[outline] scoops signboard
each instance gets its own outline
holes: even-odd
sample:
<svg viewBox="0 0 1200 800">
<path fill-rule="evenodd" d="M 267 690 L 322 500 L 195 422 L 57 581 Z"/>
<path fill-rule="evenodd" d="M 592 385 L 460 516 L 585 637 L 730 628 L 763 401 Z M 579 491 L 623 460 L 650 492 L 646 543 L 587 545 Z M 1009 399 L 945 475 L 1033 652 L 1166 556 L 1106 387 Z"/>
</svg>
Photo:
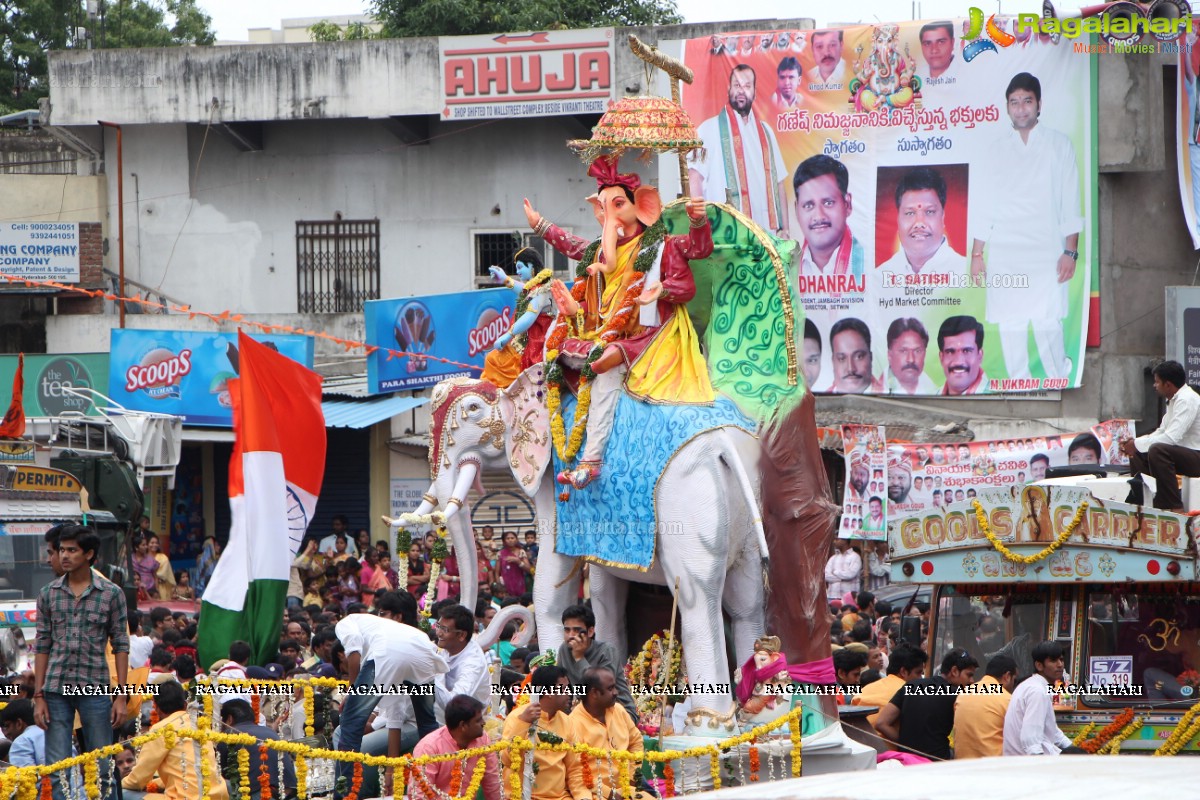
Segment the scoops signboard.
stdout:
<svg viewBox="0 0 1200 800">
<path fill-rule="evenodd" d="M 109 394 L 120 405 L 130 409 L 178 415 L 189 425 L 229 427 L 233 424 L 227 381 L 240 373 L 236 334 L 184 331 L 134 330 L 112 330 L 109 370 Z M 313 356 L 312 339 L 304 336 L 271 335 L 254 337 L 296 361 L 311 368 Z"/>
<path fill-rule="evenodd" d="M 613 28 L 566 30 L 439 38 L 439 45 L 443 92 L 442 118 L 450 120 L 578 114 L 603 114 L 613 97 Z"/>
<path fill-rule="evenodd" d="M 499 288 L 474 291 L 388 300 L 368 301 L 364 308 L 368 344 L 379 349 L 368 356 L 368 387 L 373 394 L 430 387 L 450 377 L 479 377 L 487 353 L 512 324 L 515 310 L 515 294 L 508 289 Z M 391 355 L 388 350 L 407 353 L 403 356 Z"/>
</svg>

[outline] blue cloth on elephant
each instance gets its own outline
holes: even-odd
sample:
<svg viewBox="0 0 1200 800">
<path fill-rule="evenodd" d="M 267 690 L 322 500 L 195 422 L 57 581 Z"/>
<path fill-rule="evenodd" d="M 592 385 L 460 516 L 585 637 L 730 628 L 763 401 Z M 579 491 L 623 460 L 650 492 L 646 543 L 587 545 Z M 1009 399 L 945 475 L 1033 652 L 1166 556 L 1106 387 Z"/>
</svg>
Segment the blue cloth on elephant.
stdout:
<svg viewBox="0 0 1200 800">
<path fill-rule="evenodd" d="M 582 556 L 603 565 L 649 570 L 654 562 L 656 525 L 654 495 L 658 480 L 674 454 L 690 440 L 705 431 L 731 426 L 755 433 L 756 423 L 741 412 L 729 398 L 718 395 L 712 406 L 651 404 L 634 399 L 622 390 L 604 457 L 603 473 L 584 490 L 571 491 L 569 501 L 556 500 L 557 519 L 556 552 L 569 556 Z M 565 392 L 561 404 L 565 428 L 571 430 L 576 406 L 575 398 Z M 569 468 L 554 454 L 554 472 Z"/>
</svg>

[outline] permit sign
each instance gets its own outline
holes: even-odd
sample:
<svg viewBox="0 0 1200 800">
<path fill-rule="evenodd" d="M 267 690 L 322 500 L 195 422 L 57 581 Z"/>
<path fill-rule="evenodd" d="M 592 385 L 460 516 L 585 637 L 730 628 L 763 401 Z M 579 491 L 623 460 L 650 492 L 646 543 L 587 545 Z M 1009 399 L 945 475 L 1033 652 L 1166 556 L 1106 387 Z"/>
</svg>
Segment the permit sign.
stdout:
<svg viewBox="0 0 1200 800">
<path fill-rule="evenodd" d="M 513 117 L 533 117 L 578 114 L 603 114 L 613 97 L 613 28 L 548 31 L 438 38 L 443 92 L 442 119 L 449 120 Z"/>
<path fill-rule="evenodd" d="M 1093 656 L 1089 658 L 1089 674 L 1088 683 L 1094 686 L 1127 686 L 1132 683 L 1133 661 L 1133 655 L 1114 655 L 1110 656 Z"/>
</svg>

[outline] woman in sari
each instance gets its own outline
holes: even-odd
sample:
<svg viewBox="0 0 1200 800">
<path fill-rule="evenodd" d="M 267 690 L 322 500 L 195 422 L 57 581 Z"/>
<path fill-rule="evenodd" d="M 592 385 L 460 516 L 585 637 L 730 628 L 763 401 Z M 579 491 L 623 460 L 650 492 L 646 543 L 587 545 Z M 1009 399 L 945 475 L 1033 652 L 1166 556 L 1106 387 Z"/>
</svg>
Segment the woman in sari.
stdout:
<svg viewBox="0 0 1200 800">
<path fill-rule="evenodd" d="M 149 539 L 154 537 L 142 536 L 136 540 L 133 561 L 133 569 L 137 574 L 142 588 L 146 591 L 148 596 L 157 597 L 157 580 L 158 562 L 151 550 Z"/>
<path fill-rule="evenodd" d="M 157 596 L 159 600 L 169 601 L 173 599 L 173 594 L 176 584 L 176 578 L 169 557 L 161 551 L 161 543 L 159 537 L 151 531 L 146 534 L 149 542 L 150 552 L 157 562 L 156 577 Z"/>
<path fill-rule="evenodd" d="M 517 533 L 513 531 L 506 531 L 503 536 L 503 546 L 497 557 L 497 566 L 499 582 L 503 584 L 506 596 L 515 597 L 521 597 L 527 590 L 527 576 L 532 570 L 526 550 L 520 545 Z"/>
<path fill-rule="evenodd" d="M 380 555 L 376 568 L 367 588 L 374 590 L 375 593 L 392 591 L 396 588 L 394 579 L 394 575 L 389 575 L 390 569 L 390 557 L 386 555 Z"/>
</svg>

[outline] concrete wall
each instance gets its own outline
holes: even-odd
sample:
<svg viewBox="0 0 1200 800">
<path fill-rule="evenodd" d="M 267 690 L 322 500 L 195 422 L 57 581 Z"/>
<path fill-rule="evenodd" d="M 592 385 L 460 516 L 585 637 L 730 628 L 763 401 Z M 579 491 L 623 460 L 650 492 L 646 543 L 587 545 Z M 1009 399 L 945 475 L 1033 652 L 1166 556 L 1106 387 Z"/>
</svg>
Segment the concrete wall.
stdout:
<svg viewBox="0 0 1200 800">
<path fill-rule="evenodd" d="M 100 222 L 104 236 L 108 235 L 107 176 L 0 174 L 0 220 L 9 221 L 66 222 Z"/>
<path fill-rule="evenodd" d="M 472 230 L 529 230 L 522 207 L 523 197 L 559 224 L 592 232 L 596 221 L 584 197 L 595 189 L 578 159 L 563 143 L 586 132 L 570 118 L 547 118 L 530 121 L 495 120 L 482 124 L 434 123 L 427 146 L 404 146 L 379 123 L 361 120 L 322 120 L 264 125 L 264 151 L 241 153 L 227 140 L 200 127 L 179 124 L 127 126 L 124 131 L 126 276 L 199 308 L 284 315 L 297 309 L 296 222 L 302 220 L 363 219 L 381 220 L 381 290 L 383 298 L 473 289 Z M 106 142 L 109 172 L 116 170 L 111 131 Z M 135 203 L 130 172 L 139 175 L 140 197 Z M 115 182 L 109 183 L 109 200 L 116 206 Z"/>
<path fill-rule="evenodd" d="M 50 54 L 51 122 L 55 125 L 92 126 L 98 120 L 137 124 L 359 118 L 440 114 L 442 104 L 438 41 L 435 37 L 344 42 L 118 50 L 62 51 Z M 615 75 L 619 89 L 639 83 L 643 65 L 624 45 L 626 34 L 635 33 L 647 42 L 698 37 L 721 31 L 813 27 L 811 18 L 730 23 L 618 29 Z"/>
</svg>

